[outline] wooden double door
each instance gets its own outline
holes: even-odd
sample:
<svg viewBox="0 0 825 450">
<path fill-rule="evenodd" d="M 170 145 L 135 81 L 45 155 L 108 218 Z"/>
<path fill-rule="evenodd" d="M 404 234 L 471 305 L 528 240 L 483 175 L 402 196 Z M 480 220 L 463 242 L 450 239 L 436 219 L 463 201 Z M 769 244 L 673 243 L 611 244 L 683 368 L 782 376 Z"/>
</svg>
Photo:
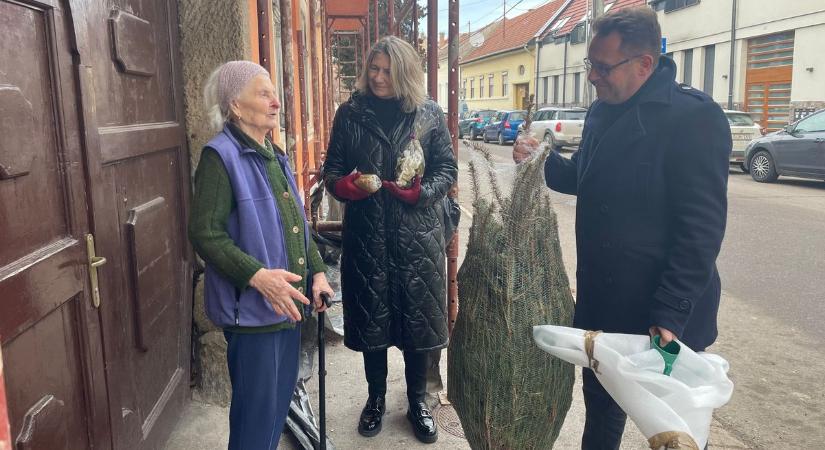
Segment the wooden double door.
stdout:
<svg viewBox="0 0 825 450">
<path fill-rule="evenodd" d="M 189 177 L 181 97 L 176 2 L 161 0 L 0 0 L 0 269 L 0 325 L 12 438 L 17 449 L 161 448 L 186 401 L 189 376 L 191 297 L 190 255 L 185 238 Z"/>
</svg>

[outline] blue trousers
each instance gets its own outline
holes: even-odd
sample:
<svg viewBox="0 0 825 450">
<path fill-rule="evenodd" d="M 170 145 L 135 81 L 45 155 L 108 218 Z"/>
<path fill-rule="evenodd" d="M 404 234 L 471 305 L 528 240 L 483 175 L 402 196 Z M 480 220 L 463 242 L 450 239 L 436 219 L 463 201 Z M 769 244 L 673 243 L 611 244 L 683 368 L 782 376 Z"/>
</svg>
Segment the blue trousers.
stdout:
<svg viewBox="0 0 825 450">
<path fill-rule="evenodd" d="M 289 330 L 283 330 L 271 333 L 248 334 L 228 332 L 224 332 L 227 342 L 227 359 L 232 388 L 232 394 L 230 410 L 230 423 L 229 450 L 269 450 L 276 449 L 288 414 L 290 404 L 297 380 L 300 345 L 300 327 Z"/>
<path fill-rule="evenodd" d="M 581 450 L 619 450 L 620 445 L 627 417 L 625 413 L 607 392 L 600 383 L 591 369 L 582 368 L 583 393 L 586 412 L 585 423 L 581 446 Z"/>
</svg>

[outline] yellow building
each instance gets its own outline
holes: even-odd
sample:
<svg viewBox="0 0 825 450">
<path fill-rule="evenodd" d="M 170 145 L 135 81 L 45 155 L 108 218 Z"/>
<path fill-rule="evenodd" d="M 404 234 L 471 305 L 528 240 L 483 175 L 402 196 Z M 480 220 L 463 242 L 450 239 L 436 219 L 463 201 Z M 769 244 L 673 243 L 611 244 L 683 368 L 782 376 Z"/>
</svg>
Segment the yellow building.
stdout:
<svg viewBox="0 0 825 450">
<path fill-rule="evenodd" d="M 553 0 L 544 5 L 513 18 L 500 20 L 488 35 L 481 39 L 481 34 L 470 37 L 470 41 L 476 48 L 460 61 L 460 85 L 462 97 L 470 110 L 487 109 L 525 109 L 530 94 L 535 92 L 535 50 L 536 36 L 541 34 L 567 2 L 567 0 Z"/>
</svg>

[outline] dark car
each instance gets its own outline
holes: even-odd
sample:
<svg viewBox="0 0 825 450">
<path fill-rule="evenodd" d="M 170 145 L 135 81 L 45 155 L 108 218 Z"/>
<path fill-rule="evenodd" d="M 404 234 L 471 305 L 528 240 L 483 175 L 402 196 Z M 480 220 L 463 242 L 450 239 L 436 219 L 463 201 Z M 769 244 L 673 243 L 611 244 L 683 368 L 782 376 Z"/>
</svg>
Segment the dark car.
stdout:
<svg viewBox="0 0 825 450">
<path fill-rule="evenodd" d="M 504 145 L 505 142 L 511 141 L 515 141 L 518 134 L 519 125 L 523 122 L 526 117 L 526 111 L 522 110 L 516 110 L 512 111 L 499 111 L 496 115 L 484 129 L 482 137 L 484 142 L 496 141 L 500 145 Z"/>
<path fill-rule="evenodd" d="M 470 111 L 465 117 L 465 118 L 459 121 L 459 138 L 463 138 L 465 135 L 469 135 L 471 140 L 475 140 L 479 136 L 481 136 L 484 127 L 497 112 L 498 111 L 486 109 L 484 110 Z"/>
<path fill-rule="evenodd" d="M 756 139 L 750 142 L 745 149 L 745 161 L 753 179 L 759 182 L 773 182 L 781 175 L 825 180 L 825 108 L 779 130 Z"/>
</svg>

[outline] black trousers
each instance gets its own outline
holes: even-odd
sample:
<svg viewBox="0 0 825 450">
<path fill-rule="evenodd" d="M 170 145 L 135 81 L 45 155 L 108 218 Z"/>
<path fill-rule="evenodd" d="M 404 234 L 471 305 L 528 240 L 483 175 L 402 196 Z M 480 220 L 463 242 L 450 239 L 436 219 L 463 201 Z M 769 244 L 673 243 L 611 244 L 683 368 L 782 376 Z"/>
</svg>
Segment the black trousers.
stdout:
<svg viewBox="0 0 825 450">
<path fill-rule="evenodd" d="M 405 376 L 407 387 L 407 395 L 409 403 L 424 401 L 426 392 L 426 377 L 428 352 L 413 352 L 403 351 L 405 366 Z M 386 395 L 388 370 L 387 361 L 387 349 L 371 352 L 363 352 L 366 378 L 370 396 L 382 396 Z"/>
<path fill-rule="evenodd" d="M 581 446 L 582 450 L 619 450 L 620 445 L 627 417 L 625 413 L 607 392 L 600 383 L 591 369 L 583 367 L 582 372 L 583 390 L 586 413 L 586 418 Z"/>
</svg>

